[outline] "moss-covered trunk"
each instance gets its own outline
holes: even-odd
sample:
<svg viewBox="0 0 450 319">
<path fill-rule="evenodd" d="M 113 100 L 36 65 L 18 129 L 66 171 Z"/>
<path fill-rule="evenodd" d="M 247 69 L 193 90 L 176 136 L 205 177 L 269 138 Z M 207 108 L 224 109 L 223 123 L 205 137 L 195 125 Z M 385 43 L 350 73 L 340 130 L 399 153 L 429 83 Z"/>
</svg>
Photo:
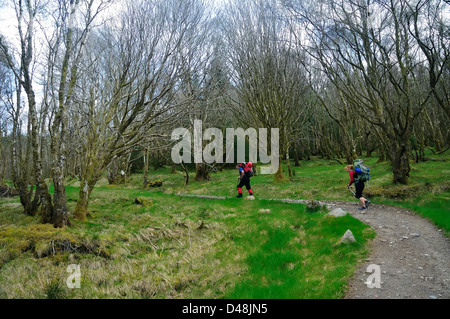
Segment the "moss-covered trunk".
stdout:
<svg viewBox="0 0 450 319">
<path fill-rule="evenodd" d="M 278 170 L 274 175 L 274 181 L 277 182 L 282 181 L 284 180 L 284 176 L 282 168 L 282 160 L 281 156 L 278 157 L 279 165 Z"/>
<path fill-rule="evenodd" d="M 81 181 L 78 200 L 77 199 L 76 207 L 74 213 L 74 217 L 79 220 L 82 221 L 86 221 L 86 219 L 88 212 L 89 198 L 92 191 L 96 183 L 96 181 L 84 179 L 84 180 Z"/>
<path fill-rule="evenodd" d="M 404 137 L 399 141 L 392 141 L 391 148 L 392 163 L 393 179 L 394 184 L 407 184 L 409 176 L 409 173 L 411 169 L 409 160 L 411 151 L 411 145 L 408 137 Z"/>
</svg>

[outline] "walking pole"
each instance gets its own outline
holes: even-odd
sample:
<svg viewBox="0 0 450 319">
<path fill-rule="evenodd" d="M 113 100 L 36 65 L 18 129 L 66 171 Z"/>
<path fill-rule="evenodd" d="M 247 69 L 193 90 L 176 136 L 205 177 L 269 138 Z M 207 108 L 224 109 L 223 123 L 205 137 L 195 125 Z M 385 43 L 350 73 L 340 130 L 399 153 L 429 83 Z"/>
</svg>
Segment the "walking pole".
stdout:
<svg viewBox="0 0 450 319">
<path fill-rule="evenodd" d="M 349 187 L 348 188 L 353 194 L 354 195 L 356 196 L 356 193 L 351 189 L 353 188 Z"/>
</svg>

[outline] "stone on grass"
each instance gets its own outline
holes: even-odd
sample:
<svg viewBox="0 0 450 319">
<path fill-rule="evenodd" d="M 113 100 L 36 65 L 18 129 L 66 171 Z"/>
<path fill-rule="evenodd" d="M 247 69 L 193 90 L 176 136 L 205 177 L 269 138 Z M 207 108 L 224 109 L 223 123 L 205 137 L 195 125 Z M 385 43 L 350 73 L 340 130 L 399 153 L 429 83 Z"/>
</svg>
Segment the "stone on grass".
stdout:
<svg viewBox="0 0 450 319">
<path fill-rule="evenodd" d="M 311 200 L 310 202 L 309 200 L 306 206 L 306 211 L 311 213 L 319 211 L 324 207 L 324 204 L 316 200 Z"/>
<path fill-rule="evenodd" d="M 346 213 L 343 209 L 339 208 L 337 208 L 333 209 L 330 213 L 327 214 L 329 215 L 337 217 L 342 217 L 347 215 L 347 211 Z"/>
<path fill-rule="evenodd" d="M 264 213 L 269 214 L 271 212 L 270 209 L 260 209 L 259 211 L 260 213 Z"/>
<path fill-rule="evenodd" d="M 252 196 L 248 196 L 244 198 L 247 200 L 255 200 L 255 197 L 251 195 Z"/>
<path fill-rule="evenodd" d="M 339 243 L 349 243 L 356 242 L 356 241 L 352 232 L 348 229 L 340 240 Z"/>
</svg>

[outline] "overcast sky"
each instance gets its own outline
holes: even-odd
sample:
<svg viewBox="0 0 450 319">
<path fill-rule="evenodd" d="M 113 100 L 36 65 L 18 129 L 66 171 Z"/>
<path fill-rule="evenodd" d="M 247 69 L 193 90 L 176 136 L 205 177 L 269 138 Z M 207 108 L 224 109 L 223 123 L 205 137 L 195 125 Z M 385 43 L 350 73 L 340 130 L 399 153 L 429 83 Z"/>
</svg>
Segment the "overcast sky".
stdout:
<svg viewBox="0 0 450 319">
<path fill-rule="evenodd" d="M 14 39 L 18 38 L 17 24 L 17 20 L 15 15 L 15 11 L 11 0 L 0 0 L 0 33 L 8 39 L 8 41 L 15 42 Z M 213 6 L 217 8 L 221 8 L 229 0 L 204 0 L 210 2 Z M 116 0 L 116 5 L 120 5 L 124 1 Z M 105 13 L 108 14 L 108 9 Z M 110 9 L 114 11 L 114 8 Z"/>
</svg>

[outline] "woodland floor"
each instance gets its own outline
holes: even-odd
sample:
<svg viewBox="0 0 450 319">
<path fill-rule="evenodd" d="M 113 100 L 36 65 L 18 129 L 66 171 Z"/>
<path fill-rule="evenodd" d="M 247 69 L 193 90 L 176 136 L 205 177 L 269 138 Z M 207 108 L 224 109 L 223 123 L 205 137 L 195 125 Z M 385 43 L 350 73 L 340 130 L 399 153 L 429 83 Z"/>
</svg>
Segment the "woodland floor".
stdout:
<svg viewBox="0 0 450 319">
<path fill-rule="evenodd" d="M 359 267 L 349 282 L 345 298 L 346 299 L 450 299 L 450 238 L 444 236 L 443 232 L 429 221 L 405 209 L 372 203 L 368 209 L 362 212 L 358 210 L 359 202 L 322 201 L 329 209 L 340 208 L 361 221 L 373 228 L 377 235 L 375 239 L 370 243 L 370 255 Z M 381 288 L 369 288 L 366 282 L 372 273 L 367 271 L 367 267 L 372 264 L 380 266 L 381 275 Z M 285 202 L 307 202 L 304 200 L 286 199 Z"/>
<path fill-rule="evenodd" d="M 319 199 L 331 209 L 339 207 L 374 230 L 364 245 L 364 257 L 358 258 L 341 282 L 338 299 L 450 299 L 450 235 L 448 225 L 448 166 L 437 161 L 415 164 L 410 186 L 391 186 L 389 164 L 379 163 L 373 158 L 370 163 L 376 173 L 368 197 L 373 201 L 368 210 L 361 212 L 357 200 L 346 201 L 351 195 L 344 186 L 349 175 L 342 173 L 343 168 L 332 161 L 319 160 L 302 162 L 302 166 L 288 182 L 275 184 L 270 176 L 259 175 L 251 182 L 256 192 L 256 201 L 247 207 L 265 208 L 267 201 L 261 200 L 277 197 L 276 201 L 299 203 L 304 204 L 308 201 L 293 198 Z M 151 254 L 142 254 L 128 261 L 127 256 L 148 246 L 144 241 L 135 239 L 133 231 L 146 233 L 147 225 L 172 225 L 174 220 L 184 222 L 175 227 L 180 237 L 173 238 L 157 237 L 161 244 L 180 248 L 166 251 L 168 266 L 172 255 L 181 254 L 186 245 L 191 246 L 191 228 L 199 225 L 194 223 L 204 219 L 212 225 L 226 221 L 231 230 L 242 222 L 257 234 L 259 229 L 252 224 L 252 218 L 260 217 L 256 211 L 248 215 L 229 218 L 240 202 L 235 199 L 235 176 L 230 169 L 215 173 L 214 182 L 198 182 L 183 186 L 183 173 L 171 174 L 167 168 L 152 172 L 154 179 L 164 179 L 164 187 L 153 190 L 141 190 L 142 175 L 135 175 L 127 185 L 108 185 L 106 179 L 96 190 L 91 201 L 92 214 L 88 223 L 65 230 L 67 236 L 84 239 L 84 235 L 94 243 L 104 239 L 112 245 L 108 249 L 113 256 L 119 256 L 119 262 L 108 264 L 109 259 L 80 254 L 81 258 L 88 264 L 95 259 L 105 259 L 108 266 L 98 274 L 104 277 L 92 279 L 84 297 L 93 298 L 104 296 L 121 298 L 122 285 L 113 285 L 114 294 L 102 294 L 106 288 L 101 285 L 97 287 L 97 281 L 108 280 L 126 285 L 130 282 L 121 278 L 122 270 L 134 263 L 138 265 L 155 263 Z M 29 242 L 33 240 L 26 232 L 29 228 L 43 227 L 35 236 L 54 234 L 50 230 L 18 214 L 20 203 L 9 202 L 2 205 L 5 210 L 5 224 L 18 225 L 17 230 L 12 228 L 8 238 L 20 247 L 20 239 Z M 203 271 L 192 272 L 187 268 L 179 277 L 176 273 L 171 280 L 186 279 L 188 283 L 191 276 L 200 276 L 198 281 L 188 285 L 180 292 L 166 287 L 171 294 L 166 294 L 164 289 L 156 298 L 170 296 L 176 298 L 204 296 L 204 289 L 201 283 L 210 281 L 208 277 L 202 277 Z M 14 265 L 19 265 L 23 276 L 8 283 L 12 288 L 27 280 L 26 274 L 29 259 L 36 264 L 34 269 L 38 271 L 41 264 L 47 265 L 46 275 L 55 273 L 55 268 L 66 274 L 63 266 L 53 265 L 58 258 L 36 258 L 29 253 L 19 254 L 11 269 L 15 271 Z M 366 283 L 372 274 L 366 270 L 369 265 L 380 266 L 381 288 L 369 288 Z M 195 254 L 189 261 L 195 260 L 198 266 L 217 259 L 211 249 L 211 254 Z M 69 203 L 73 209 L 79 186 L 76 181 L 67 187 Z M 286 217 L 280 208 L 276 207 L 269 216 L 264 215 L 268 223 L 279 222 L 278 217 Z M 137 196 L 149 197 L 155 202 L 148 208 L 138 206 L 133 199 Z M 199 197 L 205 200 L 181 201 L 175 200 L 174 194 L 191 197 Z M 199 237 L 198 247 L 211 238 L 204 229 Z M 140 267 L 129 270 L 133 280 L 140 281 Z M 44 279 L 45 283 L 35 289 L 39 290 L 32 298 L 41 298 L 47 283 Z M 130 239 L 134 245 L 116 243 L 117 236 Z M 226 292 L 226 287 L 218 292 L 211 290 L 209 297 Z M 217 229 L 211 227 L 211 234 L 223 232 L 223 228 Z M 229 278 L 225 276 L 224 282 L 232 281 L 233 273 Z M 13 296 L 24 296 L 13 289 Z M 227 243 L 232 244 L 236 241 L 226 237 Z M 322 178 L 325 171 L 328 175 L 327 179 Z M 138 292 L 127 297 L 134 298 Z M 111 279 L 111 268 L 115 277 Z M 67 294 L 67 298 L 77 297 Z M 348 279 L 354 268 L 353 276 Z M 3 277 L 9 280 L 9 274 Z M 189 227 L 182 227 L 185 222 Z M 290 223 L 292 218 L 284 221 Z M 239 267 L 233 270 L 241 271 Z"/>
</svg>

